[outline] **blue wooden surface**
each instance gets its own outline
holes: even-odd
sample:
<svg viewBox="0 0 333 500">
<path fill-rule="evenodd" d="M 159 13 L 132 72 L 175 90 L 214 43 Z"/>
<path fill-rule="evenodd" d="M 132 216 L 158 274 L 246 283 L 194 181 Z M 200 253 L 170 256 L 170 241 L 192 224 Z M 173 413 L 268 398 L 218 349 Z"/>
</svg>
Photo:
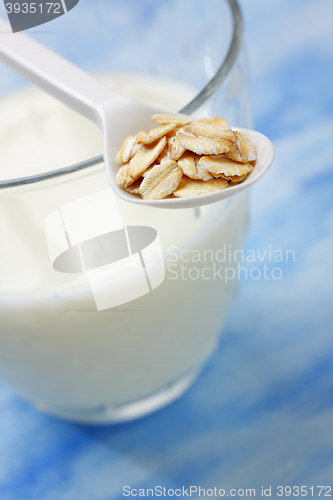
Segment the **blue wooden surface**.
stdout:
<svg viewBox="0 0 333 500">
<path fill-rule="evenodd" d="M 284 274 L 280 280 L 243 280 L 237 297 L 230 311 L 227 325 L 218 351 L 198 381 L 183 398 L 156 414 L 133 423 L 102 428 L 73 425 L 45 416 L 18 398 L 6 387 L 0 385 L 0 498 L 7 500 L 122 499 L 122 487 L 145 488 L 160 485 L 169 488 L 196 485 L 206 488 L 255 488 L 259 497 L 262 486 L 273 486 L 272 498 L 278 498 L 275 487 L 279 485 L 333 485 L 333 337 L 332 333 L 333 221 L 333 5 L 332 0 L 240 0 L 244 15 L 250 67 L 255 128 L 270 136 L 276 148 L 276 158 L 273 169 L 253 188 L 251 196 L 251 221 L 246 244 L 246 249 L 294 249 L 297 260 L 279 264 Z"/>
</svg>

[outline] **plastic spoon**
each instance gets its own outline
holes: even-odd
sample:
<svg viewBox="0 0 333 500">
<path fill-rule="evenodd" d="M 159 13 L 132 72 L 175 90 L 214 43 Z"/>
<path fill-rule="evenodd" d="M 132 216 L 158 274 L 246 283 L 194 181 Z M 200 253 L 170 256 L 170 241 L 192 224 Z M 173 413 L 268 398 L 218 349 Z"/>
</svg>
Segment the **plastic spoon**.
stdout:
<svg viewBox="0 0 333 500">
<path fill-rule="evenodd" d="M 125 137 L 130 134 L 134 135 L 140 130 L 149 130 L 153 127 L 151 119 L 152 114 L 169 112 L 145 104 L 117 93 L 65 59 L 26 35 L 10 33 L 10 25 L 0 18 L 0 59 L 13 69 L 79 113 L 96 123 L 102 130 L 104 137 L 104 158 L 108 177 L 111 187 L 120 198 L 130 202 L 165 208 L 189 208 L 217 202 L 245 189 L 253 184 L 262 177 L 272 163 L 274 156 L 274 147 L 268 138 L 257 132 L 233 126 L 233 130 L 237 130 L 247 135 L 257 149 L 257 159 L 254 171 L 239 185 L 209 194 L 194 197 L 154 200 L 145 200 L 129 193 L 119 187 L 116 181 L 116 176 L 119 166 L 115 161 L 115 157 Z"/>
</svg>

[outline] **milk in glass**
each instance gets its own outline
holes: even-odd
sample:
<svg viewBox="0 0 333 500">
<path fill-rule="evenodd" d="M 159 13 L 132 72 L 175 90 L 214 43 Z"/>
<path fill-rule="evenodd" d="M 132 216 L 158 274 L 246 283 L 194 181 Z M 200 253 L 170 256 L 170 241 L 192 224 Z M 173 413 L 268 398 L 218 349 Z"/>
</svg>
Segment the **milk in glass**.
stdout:
<svg viewBox="0 0 333 500">
<path fill-rule="evenodd" d="M 236 280 L 225 281 L 217 273 L 214 277 L 213 266 L 236 266 L 215 257 L 223 255 L 223 249 L 240 248 L 246 227 L 246 196 L 241 194 L 224 201 L 197 209 L 168 210 L 139 206 L 116 199 L 124 225 L 150 226 L 157 230 L 165 258 L 166 278 L 160 286 L 148 294 L 118 307 L 98 312 L 85 273 L 59 273 L 53 269 L 48 252 L 44 227 L 47 217 L 66 203 L 109 187 L 103 164 L 48 180 L 0 190 L 0 379 L 24 397 L 51 413 L 78 421 L 95 422 L 109 422 L 130 419 L 162 406 L 181 394 L 191 383 L 215 348 L 236 286 Z M 102 150 L 102 136 L 94 125 L 37 89 L 25 89 L 0 102 L 0 181 L 35 175 L 61 168 L 100 154 Z M 117 90 L 170 111 L 177 111 L 197 93 L 182 84 L 144 76 L 108 75 L 103 78 Z M 196 270 L 188 274 L 192 266 Z"/>
</svg>

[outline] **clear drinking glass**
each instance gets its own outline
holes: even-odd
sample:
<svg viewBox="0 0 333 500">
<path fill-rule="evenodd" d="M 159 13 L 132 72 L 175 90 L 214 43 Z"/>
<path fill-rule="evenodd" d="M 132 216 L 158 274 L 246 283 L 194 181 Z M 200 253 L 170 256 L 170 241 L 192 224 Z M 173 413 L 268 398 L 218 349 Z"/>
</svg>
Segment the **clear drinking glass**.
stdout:
<svg viewBox="0 0 333 500">
<path fill-rule="evenodd" d="M 109 188 L 101 155 L 103 138 L 95 126 L 39 90 L 30 86 L 5 66 L 1 66 L 0 145 L 0 379 L 23 397 L 49 413 L 78 422 L 107 423 L 129 420 L 150 413 L 177 398 L 190 386 L 215 348 L 236 286 L 236 279 L 223 280 L 215 268 L 226 265 L 224 258 L 230 249 L 241 248 L 247 221 L 246 194 L 242 193 L 224 201 L 198 209 L 170 210 L 142 207 L 116 199 L 124 223 L 129 226 L 149 226 L 156 229 L 162 246 L 166 271 L 164 282 L 153 291 L 128 303 L 102 311 L 97 310 L 85 272 L 60 273 L 52 267 L 45 234 L 45 220 L 54 212 L 70 202 Z M 80 5 L 54 23 L 55 33 L 31 32 L 33 36 L 119 91 L 172 111 L 181 111 L 196 117 L 223 116 L 234 126 L 251 127 L 245 61 L 242 45 L 242 23 L 236 0 L 169 0 L 138 2 L 131 0 L 120 2 L 106 0 Z M 236 267 L 233 260 L 227 267 Z"/>
</svg>

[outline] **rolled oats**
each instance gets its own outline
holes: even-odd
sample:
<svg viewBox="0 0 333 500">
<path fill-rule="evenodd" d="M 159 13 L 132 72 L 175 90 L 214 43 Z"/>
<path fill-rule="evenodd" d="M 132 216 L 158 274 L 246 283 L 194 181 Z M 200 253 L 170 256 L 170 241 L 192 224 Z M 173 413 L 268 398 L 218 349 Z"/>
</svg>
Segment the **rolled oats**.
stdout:
<svg viewBox="0 0 333 500">
<path fill-rule="evenodd" d="M 222 177 L 226 179 L 230 179 L 232 177 L 242 177 L 246 176 L 253 171 L 253 166 L 248 163 L 242 163 L 236 162 L 227 157 L 223 155 L 219 156 L 220 155 L 212 156 L 202 156 L 198 162 L 198 165 L 204 170 L 210 173 L 215 177 Z"/>
<path fill-rule="evenodd" d="M 225 177 L 228 181 L 232 181 L 230 182 L 229 183 L 229 188 L 231 185 L 235 185 L 240 183 L 246 178 L 248 174 L 241 176 L 235 176 Z"/>
<path fill-rule="evenodd" d="M 173 193 L 178 187 L 183 175 L 183 173 L 180 167 L 176 166 L 177 167 L 173 169 L 152 186 L 153 187 L 147 191 L 142 195 L 144 199 L 152 200 L 155 199 L 162 199 Z M 165 161 L 161 166 L 166 164 Z"/>
<path fill-rule="evenodd" d="M 254 167 L 250 162 L 256 161 L 256 151 L 250 140 L 243 133 L 232 131 L 225 119 L 219 117 L 204 119 L 193 120 L 189 118 L 163 114 L 159 114 L 151 117 L 161 125 L 147 133 L 142 131 L 135 136 L 127 136 L 115 160 L 121 164 L 116 177 L 117 183 L 129 193 L 139 195 L 148 200 L 168 198 L 179 198 L 209 193 L 237 185 L 241 182 L 252 172 Z"/>
<path fill-rule="evenodd" d="M 142 174 L 156 159 L 165 147 L 167 140 L 164 136 L 157 144 L 149 144 L 142 146 L 139 150 L 133 157 L 128 164 L 128 174 L 135 180 L 142 175 Z"/>
<path fill-rule="evenodd" d="M 167 138 L 167 144 L 158 159 L 159 162 L 161 163 L 167 160 L 177 160 L 182 156 L 185 151 L 185 149 L 179 142 L 175 134 L 171 134 L 170 136 L 168 133 Z"/>
<path fill-rule="evenodd" d="M 126 188 L 132 184 L 133 184 L 134 180 L 128 173 L 128 164 L 124 164 L 126 165 L 121 166 L 118 171 L 116 176 L 116 180 L 119 186 L 123 188 Z"/>
<path fill-rule="evenodd" d="M 143 135 L 138 139 L 138 143 L 144 145 L 152 143 L 159 139 L 163 137 L 168 133 L 172 131 L 176 126 L 177 125 L 172 123 L 151 130 L 148 134 Z"/>
<path fill-rule="evenodd" d="M 234 146 L 231 148 L 227 154 L 228 157 L 236 161 L 245 163 L 256 160 L 256 151 L 254 147 L 251 142 L 245 135 L 238 132 L 234 131 L 234 135 L 236 139 Z"/>
<path fill-rule="evenodd" d="M 205 182 L 198 180 L 189 179 L 185 175 L 181 180 L 177 189 L 173 193 L 174 196 L 178 198 L 207 194 L 224 189 L 228 187 L 228 181 L 220 178 L 216 179 L 212 179 Z"/>
<path fill-rule="evenodd" d="M 178 168 L 177 161 L 168 160 L 154 166 L 153 166 L 145 176 L 141 184 L 139 192 L 142 196 L 146 193 L 162 180 L 165 177 L 176 168 Z"/>
<path fill-rule="evenodd" d="M 195 180 L 201 180 L 206 181 L 211 180 L 213 176 L 206 170 L 197 165 L 200 158 L 201 157 L 192 153 L 193 152 L 186 151 L 182 157 L 178 160 L 178 164 L 182 169 L 184 174 L 188 177 Z"/>
<path fill-rule="evenodd" d="M 236 138 L 228 125 L 226 120 L 217 117 L 212 119 L 201 119 L 193 122 L 179 129 L 176 133 L 176 135 L 180 143 L 187 149 L 197 154 L 204 155 L 214 155 L 226 153 L 235 145 Z"/>
<path fill-rule="evenodd" d="M 127 163 L 136 153 L 141 147 L 139 143 L 141 137 L 146 133 L 141 131 L 134 136 L 127 136 L 123 144 L 116 157 L 116 162 L 122 164 Z"/>
<path fill-rule="evenodd" d="M 160 125 L 167 125 L 172 123 L 177 125 L 178 126 L 182 126 L 187 124 L 193 121 L 190 117 L 182 117 L 174 115 L 160 114 L 156 114 L 151 117 L 153 121 L 157 121 Z"/>
<path fill-rule="evenodd" d="M 140 184 L 141 186 L 141 180 L 139 179 L 134 182 L 134 183 L 127 187 L 126 186 L 126 191 L 130 193 L 131 194 L 139 194 Z"/>
</svg>

